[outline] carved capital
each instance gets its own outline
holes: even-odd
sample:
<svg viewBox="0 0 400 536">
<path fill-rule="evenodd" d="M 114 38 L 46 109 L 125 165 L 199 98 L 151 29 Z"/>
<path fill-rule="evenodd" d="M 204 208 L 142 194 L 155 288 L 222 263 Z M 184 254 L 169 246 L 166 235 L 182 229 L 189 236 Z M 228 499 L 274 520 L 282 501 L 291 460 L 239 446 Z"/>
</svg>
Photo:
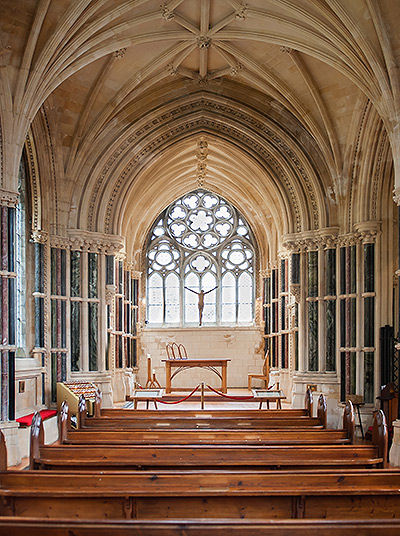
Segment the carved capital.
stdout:
<svg viewBox="0 0 400 536">
<path fill-rule="evenodd" d="M 50 235 L 50 246 L 54 248 L 67 249 L 70 247 L 70 241 L 68 237 L 65 237 L 57 235 Z"/>
<path fill-rule="evenodd" d="M 0 204 L 1 206 L 14 207 L 18 204 L 19 200 L 19 195 L 17 192 L 13 192 L 2 189 L 0 189 Z"/>
<path fill-rule="evenodd" d="M 105 294 L 105 300 L 107 305 L 112 305 L 114 300 L 117 288 L 115 285 L 106 285 Z"/>
<path fill-rule="evenodd" d="M 298 284 L 292 284 L 289 286 L 289 290 L 292 295 L 294 298 L 296 303 L 300 303 L 301 291 L 300 285 Z"/>
<path fill-rule="evenodd" d="M 105 234 L 76 229 L 70 229 L 68 232 L 72 249 L 115 255 L 124 249 L 124 238 L 118 235 Z"/>
<path fill-rule="evenodd" d="M 35 243 L 39 243 L 44 244 L 48 242 L 49 238 L 48 232 L 41 230 L 33 230 L 31 234 L 31 241 Z"/>
</svg>

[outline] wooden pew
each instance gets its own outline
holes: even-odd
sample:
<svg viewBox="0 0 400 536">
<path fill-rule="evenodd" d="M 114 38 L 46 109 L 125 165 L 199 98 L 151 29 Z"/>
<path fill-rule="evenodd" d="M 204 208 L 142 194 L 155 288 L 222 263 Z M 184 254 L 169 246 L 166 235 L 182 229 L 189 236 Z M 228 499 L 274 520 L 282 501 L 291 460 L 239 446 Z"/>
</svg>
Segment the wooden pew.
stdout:
<svg viewBox="0 0 400 536">
<path fill-rule="evenodd" d="M 89 472 L 85 473 L 69 471 L 67 479 L 65 472 L 47 471 L 9 471 L 0 473 L 0 516 L 11 516 L 92 519 L 164 519 L 218 518 L 238 519 L 243 518 L 263 520 L 299 518 L 317 519 L 352 519 L 355 515 L 360 518 L 391 518 L 400 516 L 400 470 L 359 470 L 314 471 L 195 471 Z"/>
<path fill-rule="evenodd" d="M 190 520 L 92 520 L 30 518 L 2 517 L 0 521 L 0 535 L 29 536 L 99 536 L 164 536 L 225 536 L 229 533 L 233 536 L 308 536 L 313 533 L 322 536 L 346 536 L 357 533 L 366 536 L 375 536 L 382 532 L 387 536 L 397 536 L 400 532 L 400 520 L 394 519 L 321 520 L 317 519 L 309 520 L 249 520 L 245 519 L 231 520 L 196 519 Z"/>
<path fill-rule="evenodd" d="M 263 446 L 259 444 L 252 446 L 242 443 L 235 445 L 164 445 L 142 445 L 128 446 L 123 444 L 109 445 L 105 449 L 103 444 L 95 443 L 100 433 L 103 438 L 103 433 L 92 429 L 91 440 L 88 444 L 68 444 L 68 428 L 69 414 L 65 401 L 60 408 L 59 421 L 60 446 L 45 447 L 43 443 L 42 422 L 39 414 L 35 415 L 32 424 L 32 446 L 30 468 L 62 469 L 66 471 L 69 467 L 92 468 L 104 470 L 117 467 L 129 470 L 138 468 L 149 469 L 154 467 L 166 469 L 216 468 L 249 467 L 269 468 L 326 467 L 338 467 L 345 466 L 352 467 L 385 466 L 387 451 L 387 435 L 382 414 L 374 422 L 374 438 L 377 446 L 361 445 L 289 445 Z M 110 431 L 120 437 L 120 431 Z M 345 417 L 348 418 L 349 412 L 345 410 Z M 72 432 L 73 437 L 77 432 Z"/>
<path fill-rule="evenodd" d="M 308 416 L 310 409 L 300 410 L 270 410 L 224 411 L 221 416 L 221 411 L 207 412 L 160 411 L 152 412 L 146 410 L 141 412 L 126 410 L 108 410 L 106 416 L 100 413 L 101 394 L 97 391 L 95 416 L 91 418 L 86 418 L 86 405 L 82 396 L 79 405 L 79 428 L 138 429 L 158 429 L 162 428 L 189 429 L 211 428 L 216 429 L 233 429 L 242 428 L 263 430 L 268 429 L 313 427 L 326 428 L 327 414 L 326 398 L 321 394 L 318 401 L 317 417 Z"/>
<path fill-rule="evenodd" d="M 313 397 L 310 389 L 308 389 L 305 396 L 304 409 L 295 408 L 273 409 L 256 409 L 248 410 L 236 409 L 230 410 L 202 409 L 195 410 L 179 409 L 139 410 L 119 408 L 101 408 L 102 396 L 99 390 L 96 391 L 94 406 L 94 417 L 129 417 L 134 416 L 138 419 L 155 417 L 160 418 L 166 417 L 170 418 L 175 417 L 185 418 L 198 417 L 202 415 L 206 415 L 210 418 L 215 417 L 256 418 L 261 418 L 277 416 L 282 418 L 291 417 L 308 416 L 312 417 L 313 413 Z M 326 412 L 326 401 L 321 410 Z M 320 395 L 320 398 L 324 395 Z"/>
<path fill-rule="evenodd" d="M 313 469 L 324 468 L 350 468 L 383 467 L 384 459 L 378 456 L 378 448 L 367 445 L 342 445 L 328 446 L 324 445 L 274 446 L 217 446 L 203 445 L 195 447 L 169 446 L 131 446 L 113 445 L 104 450 L 104 446 L 63 445 L 61 446 L 41 447 L 39 457 L 34 458 L 33 468 L 68 471 L 69 469 L 124 470 L 161 470 L 224 469 L 246 468 L 255 469 L 286 469 L 309 468 Z"/>
</svg>

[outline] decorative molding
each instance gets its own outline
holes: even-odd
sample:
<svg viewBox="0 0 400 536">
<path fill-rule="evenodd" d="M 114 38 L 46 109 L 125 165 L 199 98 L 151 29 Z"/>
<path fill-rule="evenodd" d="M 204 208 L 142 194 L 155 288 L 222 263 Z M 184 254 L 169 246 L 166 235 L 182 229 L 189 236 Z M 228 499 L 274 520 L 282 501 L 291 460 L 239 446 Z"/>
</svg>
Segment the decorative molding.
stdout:
<svg viewBox="0 0 400 536">
<path fill-rule="evenodd" d="M 36 150 L 32 130 L 29 129 L 25 142 L 25 146 L 28 163 L 31 190 L 32 206 L 32 228 L 34 231 L 40 229 L 41 223 L 41 197 L 40 182 L 38 176 L 38 167 Z"/>
<path fill-rule="evenodd" d="M 197 157 L 197 182 L 199 188 L 203 187 L 207 172 L 208 143 L 206 139 L 202 136 L 197 144 L 196 159 Z"/>
<path fill-rule="evenodd" d="M 8 191 L 4 189 L 0 189 L 0 205 L 2 206 L 13 207 L 15 208 L 19 201 L 19 196 L 18 192 L 16 192 Z"/>
<path fill-rule="evenodd" d="M 330 227 L 312 231 L 308 231 L 301 233 L 283 235 L 282 242 L 283 247 L 287 249 L 289 253 L 297 253 L 306 250 L 315 250 L 321 248 L 327 249 L 331 247 L 335 247 L 338 241 L 338 235 L 339 227 Z"/>
<path fill-rule="evenodd" d="M 68 232 L 71 249 L 77 250 L 97 252 L 99 253 L 116 255 L 124 249 L 125 245 L 125 238 L 118 235 L 106 234 L 83 230 L 77 229 L 69 229 Z"/>
<path fill-rule="evenodd" d="M 50 235 L 49 238 L 50 247 L 55 248 L 65 249 L 69 249 L 70 247 L 70 241 L 68 237 L 61 236 L 57 235 Z"/>
<path fill-rule="evenodd" d="M 226 135 L 249 147 L 262 158 L 285 187 L 295 216 L 294 226 L 297 231 L 301 231 L 301 212 L 295 189 L 289 177 L 287 172 L 273 155 L 265 143 L 259 142 L 253 137 L 223 121 L 223 117 L 230 117 L 239 124 L 247 126 L 259 136 L 263 136 L 278 151 L 283 155 L 304 187 L 311 205 L 310 211 L 315 229 L 319 228 L 319 209 L 315 190 L 311 180 L 308 176 L 298 157 L 282 138 L 269 128 L 267 124 L 245 112 L 225 103 L 216 102 L 203 97 L 197 100 L 165 113 L 139 128 L 124 141 L 107 161 L 93 188 L 88 210 L 88 228 L 93 229 L 96 200 L 99 192 L 115 162 L 134 145 L 140 149 L 130 160 L 116 181 L 107 206 L 104 228 L 107 232 L 111 232 L 111 217 L 114 203 L 122 184 L 126 183 L 127 177 L 143 163 L 144 159 L 150 156 L 170 139 L 198 128 L 202 129 L 207 128 Z M 157 126 L 161 126 L 171 122 L 171 117 L 180 117 L 199 110 L 212 112 L 220 114 L 220 118 L 212 118 L 204 117 L 188 120 L 183 124 L 177 124 L 150 141 L 146 146 L 139 142 Z"/>
</svg>

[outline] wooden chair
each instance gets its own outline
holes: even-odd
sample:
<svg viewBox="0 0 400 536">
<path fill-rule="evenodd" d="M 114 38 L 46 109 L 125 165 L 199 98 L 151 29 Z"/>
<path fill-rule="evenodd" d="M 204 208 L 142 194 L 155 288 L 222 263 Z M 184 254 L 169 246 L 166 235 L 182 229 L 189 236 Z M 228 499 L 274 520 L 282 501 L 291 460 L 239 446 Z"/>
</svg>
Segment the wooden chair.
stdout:
<svg viewBox="0 0 400 536">
<path fill-rule="evenodd" d="M 265 356 L 263 367 L 263 373 L 261 374 L 248 374 L 248 388 L 249 392 L 251 390 L 251 386 L 252 378 L 255 378 L 263 380 L 265 384 L 265 388 L 268 389 L 270 371 L 269 354 L 268 350 Z"/>
<path fill-rule="evenodd" d="M 188 357 L 186 349 L 184 345 L 173 342 L 174 343 L 167 343 L 166 348 L 167 354 L 167 358 L 172 360 L 179 359 L 187 359 Z"/>
</svg>

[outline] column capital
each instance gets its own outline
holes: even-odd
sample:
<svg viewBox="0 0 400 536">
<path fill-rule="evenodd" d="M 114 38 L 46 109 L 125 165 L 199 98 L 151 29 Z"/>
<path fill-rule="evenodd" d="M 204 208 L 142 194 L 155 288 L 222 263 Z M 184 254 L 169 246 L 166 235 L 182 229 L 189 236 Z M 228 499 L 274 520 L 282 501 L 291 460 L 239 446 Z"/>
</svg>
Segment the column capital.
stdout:
<svg viewBox="0 0 400 536">
<path fill-rule="evenodd" d="M 0 189 L 0 204 L 1 206 L 5 206 L 15 208 L 19 201 L 19 196 L 18 192 L 9 191 L 4 189 Z"/>
</svg>

